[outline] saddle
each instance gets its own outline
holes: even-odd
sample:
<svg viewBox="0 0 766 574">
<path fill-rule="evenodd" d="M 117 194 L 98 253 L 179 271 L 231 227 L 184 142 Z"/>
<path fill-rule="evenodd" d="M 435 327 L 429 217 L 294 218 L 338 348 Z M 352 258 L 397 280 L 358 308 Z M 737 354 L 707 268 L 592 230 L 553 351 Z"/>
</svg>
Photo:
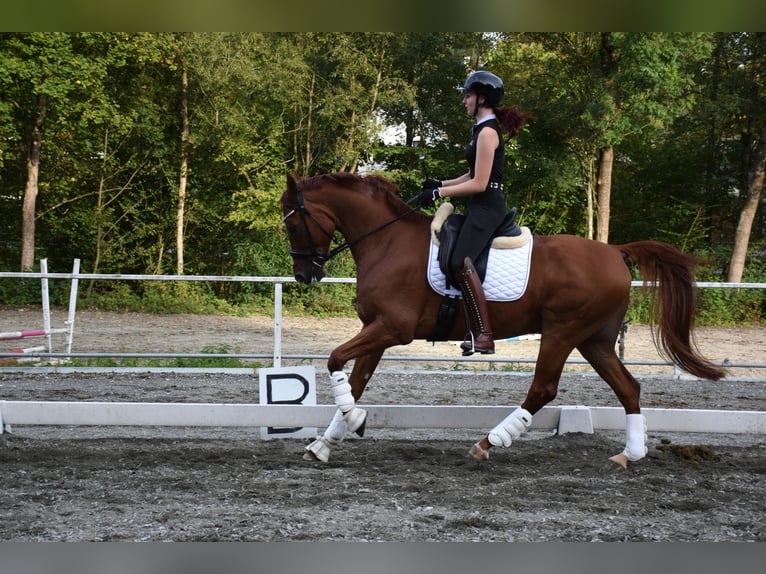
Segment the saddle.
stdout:
<svg viewBox="0 0 766 574">
<path fill-rule="evenodd" d="M 435 214 L 432 224 L 432 240 L 439 246 L 438 259 L 440 269 L 445 276 L 449 285 L 452 280 L 448 267 L 448 263 L 454 250 L 460 231 L 465 222 L 466 216 L 462 214 L 454 213 L 454 208 L 451 203 L 444 203 Z M 512 238 L 522 238 L 522 229 L 516 222 L 517 208 L 513 207 L 501 223 L 494 231 L 490 240 L 473 262 L 482 282 L 485 280 L 490 246 L 510 248 L 524 243 L 524 241 L 514 242 Z"/>
<path fill-rule="evenodd" d="M 432 243 L 438 247 L 437 259 L 440 270 L 446 281 L 446 287 L 449 288 L 452 278 L 448 269 L 448 263 L 455 246 L 458 236 L 466 218 L 464 215 L 454 213 L 454 206 L 450 203 L 443 203 L 436 212 L 431 224 Z M 474 262 L 475 267 L 483 284 L 485 281 L 490 253 L 490 248 L 507 249 L 524 246 L 532 240 L 528 229 L 520 227 L 515 221 L 517 209 L 513 207 L 493 233 L 491 239 Z M 445 293 L 437 313 L 437 319 L 432 334 L 427 340 L 432 341 L 446 341 L 457 316 L 457 310 L 460 300 L 457 296 Z"/>
</svg>

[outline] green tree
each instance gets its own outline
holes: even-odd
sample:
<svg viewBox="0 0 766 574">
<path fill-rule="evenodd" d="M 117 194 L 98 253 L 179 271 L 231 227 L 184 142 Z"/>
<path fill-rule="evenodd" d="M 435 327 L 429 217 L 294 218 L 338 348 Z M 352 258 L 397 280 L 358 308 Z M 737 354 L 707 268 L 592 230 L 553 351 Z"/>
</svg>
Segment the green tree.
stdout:
<svg viewBox="0 0 766 574">
<path fill-rule="evenodd" d="M 94 121 L 105 102 L 102 86 L 111 66 L 120 66 L 120 60 L 109 60 L 109 34 L 30 33 L 26 34 L 3 34 L 0 38 L 0 55 L 3 70 L 3 87 L 9 102 L 4 111 L 12 116 L 13 132 L 12 138 L 19 144 L 15 156 L 26 164 L 26 180 L 22 196 L 21 263 L 22 270 L 32 269 L 35 256 L 35 231 L 38 196 L 47 186 L 40 182 L 44 143 L 58 137 L 65 138 L 72 134 L 72 124 Z"/>
<path fill-rule="evenodd" d="M 733 102 L 735 115 L 731 119 L 731 125 L 739 132 L 737 152 L 739 156 L 736 195 L 739 212 L 727 277 L 728 282 L 742 282 L 748 249 L 758 207 L 761 202 L 766 178 L 766 89 L 764 79 L 766 75 L 766 33 L 748 33 L 719 35 L 719 47 L 729 56 L 724 59 L 728 65 L 721 73 L 728 80 L 720 86 L 727 92 L 724 96 L 726 101 Z"/>
<path fill-rule="evenodd" d="M 551 116 L 556 119 L 545 127 L 556 126 L 563 132 L 558 141 L 565 141 L 578 161 L 589 208 L 595 209 L 598 215 L 595 235 L 600 241 L 608 242 L 612 183 L 616 149 L 629 138 L 641 137 L 648 140 L 662 133 L 675 118 L 687 112 L 693 101 L 693 66 L 709 49 L 708 37 L 702 34 L 652 33 L 556 33 L 511 35 L 503 39 L 491 62 L 493 67 L 512 79 L 523 100 L 526 92 L 536 109 L 530 110 L 539 117 Z M 536 84 L 528 90 L 519 83 L 519 74 Z M 589 231 L 592 215 L 588 212 Z"/>
<path fill-rule="evenodd" d="M 160 58 L 153 35 L 130 35 L 122 33 L 34 33 L 3 35 L 0 50 L 6 66 L 2 88 L 11 104 L 7 109 L 10 116 L 6 141 L 15 142 L 11 152 L 13 161 L 27 165 L 22 211 L 23 215 L 21 252 L 22 268 L 31 268 L 35 255 L 36 223 L 42 223 L 44 233 L 54 233 L 66 241 L 45 241 L 45 251 L 75 251 L 70 256 L 85 256 L 97 268 L 109 235 L 115 235 L 121 216 L 116 209 L 116 197 L 124 197 L 127 189 L 137 185 L 140 165 L 147 163 L 140 147 L 134 145 L 137 126 L 146 121 L 146 111 L 133 96 L 143 96 L 147 77 L 141 70 Z M 89 241 L 95 241 L 84 254 L 82 249 Z"/>
</svg>

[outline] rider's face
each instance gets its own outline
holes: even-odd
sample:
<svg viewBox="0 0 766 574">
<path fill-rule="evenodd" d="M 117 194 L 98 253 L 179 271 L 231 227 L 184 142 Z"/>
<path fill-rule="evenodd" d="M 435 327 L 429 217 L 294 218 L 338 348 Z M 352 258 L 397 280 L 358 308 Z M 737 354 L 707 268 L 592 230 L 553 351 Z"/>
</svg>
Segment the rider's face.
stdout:
<svg viewBox="0 0 766 574">
<path fill-rule="evenodd" d="M 476 102 L 477 94 L 472 91 L 465 91 L 463 94 L 463 100 L 462 100 L 468 114 L 473 116 L 476 109 Z"/>
</svg>

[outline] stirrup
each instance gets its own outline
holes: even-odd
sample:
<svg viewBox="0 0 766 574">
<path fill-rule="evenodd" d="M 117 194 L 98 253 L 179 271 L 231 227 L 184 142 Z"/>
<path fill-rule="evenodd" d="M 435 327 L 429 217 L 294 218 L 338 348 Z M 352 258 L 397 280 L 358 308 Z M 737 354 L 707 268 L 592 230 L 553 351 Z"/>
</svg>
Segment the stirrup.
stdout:
<svg viewBox="0 0 766 574">
<path fill-rule="evenodd" d="M 476 338 L 474 337 L 472 332 L 469 332 L 464 340 L 460 345 L 463 356 L 470 356 L 477 352 L 481 354 L 495 354 L 494 340 L 490 340 L 492 347 L 482 349 L 476 347 Z"/>
</svg>

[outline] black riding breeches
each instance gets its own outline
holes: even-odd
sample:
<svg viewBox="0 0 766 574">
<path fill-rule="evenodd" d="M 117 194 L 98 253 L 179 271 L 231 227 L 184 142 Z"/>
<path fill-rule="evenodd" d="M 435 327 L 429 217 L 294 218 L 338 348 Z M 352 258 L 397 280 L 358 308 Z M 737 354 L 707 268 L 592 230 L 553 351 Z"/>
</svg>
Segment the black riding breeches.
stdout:
<svg viewBox="0 0 766 574">
<path fill-rule="evenodd" d="M 474 262 L 491 241 L 494 232 L 502 222 L 506 213 L 505 201 L 503 195 L 499 194 L 499 200 L 487 201 L 472 201 L 466 215 L 466 219 L 456 242 L 455 247 L 449 262 L 449 270 L 452 277 L 463 269 L 463 264 L 465 257 L 470 257 Z"/>
</svg>

